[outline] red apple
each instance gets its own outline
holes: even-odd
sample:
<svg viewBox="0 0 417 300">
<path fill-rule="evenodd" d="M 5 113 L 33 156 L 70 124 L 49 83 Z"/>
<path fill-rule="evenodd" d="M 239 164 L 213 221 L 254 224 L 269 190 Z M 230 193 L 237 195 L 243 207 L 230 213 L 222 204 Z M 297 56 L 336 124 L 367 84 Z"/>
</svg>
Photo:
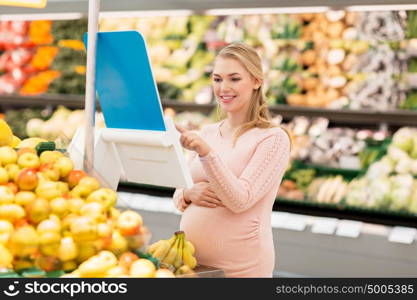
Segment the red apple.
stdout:
<svg viewBox="0 0 417 300">
<path fill-rule="evenodd" d="M 87 176 L 87 175 L 84 171 L 80 170 L 73 170 L 71 171 L 70 171 L 67 177 L 67 181 L 71 189 L 76 186 L 83 177 Z"/>
<path fill-rule="evenodd" d="M 30 168 L 26 168 L 19 172 L 16 182 L 20 190 L 24 190 L 29 191 L 33 190 L 37 187 L 38 183 L 38 176 L 36 170 L 37 169 Z"/>
<path fill-rule="evenodd" d="M 127 235 L 133 235 L 139 232 L 140 228 L 143 224 L 143 220 L 141 216 L 136 212 L 131 210 L 127 210 L 127 211 L 122 212 L 117 221 L 117 226 L 120 231 L 121 234 L 126 236 Z"/>
</svg>

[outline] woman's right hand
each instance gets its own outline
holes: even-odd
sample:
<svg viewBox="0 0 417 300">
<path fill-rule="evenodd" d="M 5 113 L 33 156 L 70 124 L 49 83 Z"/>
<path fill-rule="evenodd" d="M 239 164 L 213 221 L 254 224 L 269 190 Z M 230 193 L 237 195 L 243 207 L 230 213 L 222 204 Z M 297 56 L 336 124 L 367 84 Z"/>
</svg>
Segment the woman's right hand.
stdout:
<svg viewBox="0 0 417 300">
<path fill-rule="evenodd" d="M 184 189 L 184 201 L 191 202 L 196 205 L 201 206 L 212 208 L 219 206 L 224 206 L 220 199 L 216 195 L 210 188 L 208 182 L 200 182 L 193 185 L 192 189 Z"/>
</svg>

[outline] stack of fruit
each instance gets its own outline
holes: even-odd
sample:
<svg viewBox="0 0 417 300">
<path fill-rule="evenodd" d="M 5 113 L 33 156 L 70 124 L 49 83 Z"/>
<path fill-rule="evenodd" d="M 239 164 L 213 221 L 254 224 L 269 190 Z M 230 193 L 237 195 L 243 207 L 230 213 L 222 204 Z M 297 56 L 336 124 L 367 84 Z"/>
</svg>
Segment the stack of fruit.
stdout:
<svg viewBox="0 0 417 300">
<path fill-rule="evenodd" d="M 193 256 L 195 252 L 195 248 L 192 243 L 185 238 L 185 233 L 182 231 L 178 231 L 168 240 L 161 240 L 149 246 L 148 251 L 152 256 L 160 261 L 162 266 L 170 269 L 175 272 L 176 275 L 193 275 L 194 273 L 193 269 L 197 266 L 197 259 Z"/>
<path fill-rule="evenodd" d="M 175 278 L 175 275 L 170 270 L 163 268 L 157 269 L 154 263 L 147 259 L 138 257 L 134 252 L 124 252 L 118 259 L 112 252 L 104 250 L 93 256 L 81 264 L 77 269 L 72 272 L 62 276 L 63 277 L 71 278 L 78 277 L 84 278 L 89 277 L 99 278 L 104 277 L 109 277 L 113 278 L 118 277 L 153 278 Z"/>
<path fill-rule="evenodd" d="M 0 250 L 1 257 L 0 268 L 11 268 L 19 270 L 35 266 L 46 271 L 61 270 L 73 270 L 81 263 L 102 250 L 109 250 L 118 256 L 130 249 L 138 249 L 149 240 L 149 232 L 143 224 L 142 218 L 138 213 L 129 210 L 121 212 L 114 207 L 118 196 L 115 191 L 102 187 L 97 179 L 89 176 L 82 170 L 74 170 L 72 160 L 59 151 L 43 151 L 38 155 L 38 143 L 45 140 L 37 138 L 30 138 L 20 142 L 18 151 L 9 146 L 13 141 L 13 135 L 6 123 L 0 121 Z"/>
</svg>

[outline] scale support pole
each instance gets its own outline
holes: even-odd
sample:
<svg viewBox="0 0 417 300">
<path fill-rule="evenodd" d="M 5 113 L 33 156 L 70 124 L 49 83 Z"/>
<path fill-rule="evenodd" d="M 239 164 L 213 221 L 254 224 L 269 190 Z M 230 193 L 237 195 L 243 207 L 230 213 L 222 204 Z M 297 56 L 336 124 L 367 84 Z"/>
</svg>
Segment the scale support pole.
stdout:
<svg viewBox="0 0 417 300">
<path fill-rule="evenodd" d="M 100 0 L 89 0 L 88 15 L 88 31 L 87 54 L 86 86 L 85 101 L 85 114 L 86 118 L 85 129 L 85 144 L 84 159 L 83 163 L 84 169 L 88 174 L 93 175 L 94 171 L 94 139 L 95 117 L 95 105 L 96 95 L 95 82 L 96 60 L 96 48 L 97 40 L 98 22 L 100 7 Z"/>
</svg>

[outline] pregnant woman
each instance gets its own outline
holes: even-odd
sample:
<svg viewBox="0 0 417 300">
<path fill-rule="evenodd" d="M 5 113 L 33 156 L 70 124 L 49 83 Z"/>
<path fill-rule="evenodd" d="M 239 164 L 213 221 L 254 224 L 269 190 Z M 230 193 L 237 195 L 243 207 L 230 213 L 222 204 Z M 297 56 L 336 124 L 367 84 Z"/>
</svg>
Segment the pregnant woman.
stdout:
<svg viewBox="0 0 417 300">
<path fill-rule="evenodd" d="M 189 164 L 194 184 L 191 189 L 177 189 L 173 197 L 178 208 L 183 212 L 180 227 L 196 248 L 196 258 L 200 264 L 215 267 L 224 270 L 227 277 L 272 277 L 275 261 L 275 255 L 271 224 L 271 213 L 276 194 L 289 161 L 290 141 L 286 132 L 272 123 L 263 92 L 263 74 L 261 60 L 255 50 L 243 43 L 232 43 L 221 50 L 216 58 L 212 75 L 213 89 L 217 101 L 227 117 L 223 121 L 203 127 L 199 133 L 189 131 L 177 126 L 181 136 L 180 140 L 183 147 L 193 152 Z"/>
</svg>

